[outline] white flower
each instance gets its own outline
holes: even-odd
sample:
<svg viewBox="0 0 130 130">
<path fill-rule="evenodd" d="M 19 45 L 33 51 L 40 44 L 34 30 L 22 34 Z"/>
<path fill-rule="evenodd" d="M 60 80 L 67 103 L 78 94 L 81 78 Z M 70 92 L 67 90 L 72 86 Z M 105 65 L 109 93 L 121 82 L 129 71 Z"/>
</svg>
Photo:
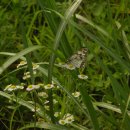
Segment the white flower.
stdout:
<svg viewBox="0 0 130 130">
<path fill-rule="evenodd" d="M 73 70 L 77 68 L 72 64 L 65 64 L 64 67 L 70 70 Z"/>
<path fill-rule="evenodd" d="M 60 119 L 59 122 L 59 124 L 64 125 L 66 124 L 66 121 L 64 119 Z"/>
<path fill-rule="evenodd" d="M 74 116 L 68 113 L 65 117 L 65 122 L 68 123 L 72 123 L 74 120 Z"/>
<path fill-rule="evenodd" d="M 23 75 L 23 80 L 27 79 L 31 77 L 30 75 L 25 75 L 24 77 Z"/>
<path fill-rule="evenodd" d="M 80 92 L 77 92 L 77 91 L 71 94 L 75 97 L 79 97 L 80 96 Z"/>
<path fill-rule="evenodd" d="M 32 85 L 30 85 L 25 89 L 28 91 L 30 91 L 34 89 Z"/>
<path fill-rule="evenodd" d="M 27 85 L 29 86 L 25 89 L 28 91 L 32 91 L 31 90 L 40 88 L 40 86 L 38 85 Z"/>
<path fill-rule="evenodd" d="M 34 85 L 32 86 L 36 89 L 39 89 L 41 87 L 38 85 Z"/>
<path fill-rule="evenodd" d="M 67 117 L 65 120 L 66 123 L 72 123 L 74 120 L 74 116 L 69 116 L 71 117 Z"/>
<path fill-rule="evenodd" d="M 10 84 L 9 86 L 8 84 L 4 90 L 4 91 L 8 90 L 6 91 L 13 91 L 19 89 L 23 89 L 24 87 L 25 86 L 18 85 L 14 85 Z"/>
<path fill-rule="evenodd" d="M 48 96 L 49 95 L 45 92 L 39 92 L 38 95 L 40 97 L 47 98 Z"/>
<path fill-rule="evenodd" d="M 63 119 L 65 119 L 67 117 L 72 116 L 70 115 L 72 114 L 68 113 L 64 115 Z"/>
<path fill-rule="evenodd" d="M 64 115 L 63 119 L 60 119 L 59 122 L 61 125 L 69 124 L 73 122 L 74 120 L 74 116 L 69 113 L 68 113 Z"/>
<path fill-rule="evenodd" d="M 33 63 L 33 70 L 37 69 L 39 66 L 38 64 Z"/>
<path fill-rule="evenodd" d="M 54 115 L 56 117 L 60 116 L 61 112 L 55 112 Z"/>
<path fill-rule="evenodd" d="M 12 91 L 17 89 L 16 85 L 14 85 L 10 84 L 9 86 L 8 84 L 4 90 L 5 91 Z"/>
<path fill-rule="evenodd" d="M 17 66 L 18 69 L 19 67 L 24 65 L 28 63 L 25 61 L 20 61 L 20 62 Z"/>
<path fill-rule="evenodd" d="M 20 85 L 16 85 L 16 88 L 19 89 L 24 89 L 24 86 Z"/>
<path fill-rule="evenodd" d="M 26 74 L 25 72 L 23 78 L 24 80 L 30 78 L 31 77 L 30 72 L 26 72 Z M 36 71 L 33 71 L 34 76 L 36 73 Z"/>
<path fill-rule="evenodd" d="M 43 87 L 46 89 L 50 89 L 54 87 L 54 84 L 48 84 Z"/>
<path fill-rule="evenodd" d="M 84 79 L 88 79 L 88 76 L 83 74 L 81 74 L 77 76 L 79 77 L 77 78 Z"/>
</svg>

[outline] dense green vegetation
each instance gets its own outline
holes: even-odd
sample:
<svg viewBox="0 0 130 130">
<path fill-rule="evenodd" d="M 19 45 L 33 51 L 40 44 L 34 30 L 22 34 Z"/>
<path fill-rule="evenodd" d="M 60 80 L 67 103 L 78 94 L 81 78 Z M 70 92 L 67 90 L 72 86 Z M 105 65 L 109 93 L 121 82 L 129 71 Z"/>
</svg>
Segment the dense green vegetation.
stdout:
<svg viewBox="0 0 130 130">
<path fill-rule="evenodd" d="M 59 130 L 129 130 L 130 128 L 130 79 L 130 0 L 90 0 L 10 0 L 1 0 L 0 3 L 0 130 L 38 130 L 42 129 Z M 77 67 L 81 60 L 76 60 L 77 56 L 81 53 L 82 48 L 87 48 L 88 51 L 79 56 L 84 56 L 85 63 L 85 67 Z"/>
</svg>

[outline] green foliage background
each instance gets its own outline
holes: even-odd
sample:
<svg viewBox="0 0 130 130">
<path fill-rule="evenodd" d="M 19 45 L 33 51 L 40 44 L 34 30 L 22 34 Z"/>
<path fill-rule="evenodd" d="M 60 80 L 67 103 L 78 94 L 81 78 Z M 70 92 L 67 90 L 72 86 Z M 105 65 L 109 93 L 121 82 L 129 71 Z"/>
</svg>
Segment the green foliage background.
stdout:
<svg viewBox="0 0 130 130">
<path fill-rule="evenodd" d="M 130 4 L 129 0 L 109 0 L 105 1 L 101 0 L 74 0 L 76 1 L 68 0 L 21 0 L 1 0 L 0 4 L 0 72 L 0 120 L 1 130 L 11 130 L 16 129 L 20 130 L 25 129 L 37 129 L 68 130 L 72 129 L 85 130 L 91 129 L 100 130 L 129 130 L 130 126 L 130 104 L 129 88 L 130 80 L 130 41 Z M 52 82 L 52 80 L 61 88 L 57 89 L 47 90 L 50 110 L 46 111 L 44 107 L 43 101 L 37 94 L 40 90 L 34 91 L 29 93 L 25 90 L 9 93 L 2 90 L 9 84 L 18 84 L 25 83 L 25 85 L 42 83 L 47 84 Z M 78 79 L 77 75 L 79 74 L 78 70 L 67 70 L 58 64 L 63 63 L 73 54 L 83 47 L 88 48 L 87 63 L 83 73 L 89 76 L 87 80 Z M 68 125 L 63 126 L 58 123 L 58 120 L 66 113 L 72 113 L 75 117 L 75 121 Z M 33 75 L 32 62 L 40 65 L 37 75 Z M 22 80 L 23 73 L 28 70 L 32 77 L 28 80 Z M 16 67 L 21 59 L 27 61 L 27 65 L 19 69 Z M 78 100 L 72 96 L 72 92 L 76 91 L 80 91 L 81 96 Z M 31 112 L 31 109 L 35 108 L 36 104 L 40 107 L 40 111 Z M 54 114 L 57 111 L 61 111 L 61 116 L 55 119 Z M 58 105 L 53 105 L 53 99 L 58 100 Z M 42 122 L 37 120 L 42 118 Z M 33 101 L 31 103 L 27 101 Z"/>
</svg>

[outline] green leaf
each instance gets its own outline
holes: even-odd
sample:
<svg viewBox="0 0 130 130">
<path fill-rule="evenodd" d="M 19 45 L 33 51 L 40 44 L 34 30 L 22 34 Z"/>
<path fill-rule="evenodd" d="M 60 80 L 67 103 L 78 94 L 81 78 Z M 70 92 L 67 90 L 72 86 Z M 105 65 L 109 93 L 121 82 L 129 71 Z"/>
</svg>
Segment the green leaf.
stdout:
<svg viewBox="0 0 130 130">
<path fill-rule="evenodd" d="M 18 53 L 17 52 L 15 56 L 13 56 L 6 61 L 0 68 L 0 74 L 4 73 L 2 72 L 4 71 L 14 62 L 20 58 L 24 55 L 25 55 L 35 50 L 40 49 L 43 47 L 41 46 L 33 46 L 29 47 L 25 49 Z"/>
</svg>

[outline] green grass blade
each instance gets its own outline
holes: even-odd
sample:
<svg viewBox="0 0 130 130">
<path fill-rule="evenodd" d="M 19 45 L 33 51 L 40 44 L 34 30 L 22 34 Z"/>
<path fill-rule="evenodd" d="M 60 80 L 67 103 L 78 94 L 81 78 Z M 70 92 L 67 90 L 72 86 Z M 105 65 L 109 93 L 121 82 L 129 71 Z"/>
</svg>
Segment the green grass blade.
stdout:
<svg viewBox="0 0 130 130">
<path fill-rule="evenodd" d="M 79 1 L 76 1 L 73 3 L 74 4 L 70 6 L 70 9 L 69 7 L 65 14 L 65 20 L 62 21 L 57 32 L 56 37 L 55 39 L 53 48 L 54 52 L 52 52 L 52 54 L 50 58 L 50 62 L 48 72 L 48 82 L 51 83 L 52 81 L 53 66 L 55 61 L 55 56 L 56 58 L 55 52 L 58 48 L 60 43 L 60 41 L 66 26 L 69 20 L 72 16 L 73 14 L 76 10 L 80 4 L 82 0 L 77 0 Z M 50 113 L 53 121 L 54 123 L 53 114 L 54 116 L 53 109 L 53 102 L 51 89 L 49 95 L 50 109 Z"/>
<path fill-rule="evenodd" d="M 107 66 L 105 66 L 102 62 L 98 56 L 97 59 L 98 60 L 100 65 L 108 75 L 110 77 L 111 81 L 111 82 L 115 96 L 117 101 L 120 105 L 120 110 L 121 108 L 122 115 L 124 115 L 123 117 L 123 121 L 122 123 L 124 124 L 120 124 L 121 126 L 119 127 L 123 127 L 122 126 L 126 128 L 126 130 L 129 130 L 130 126 L 130 122 L 129 124 L 130 120 L 130 116 L 129 118 L 128 113 L 126 113 L 126 106 L 128 105 L 124 104 L 128 101 L 126 101 L 128 96 L 129 96 L 129 92 L 126 93 L 126 92 L 119 82 L 113 77 L 110 71 Z"/>
<path fill-rule="evenodd" d="M 65 29 L 67 24 L 74 13 L 79 6 L 82 1 L 83 0 L 78 0 L 74 2 L 72 6 L 69 7 L 65 14 L 63 21 L 61 23 L 57 32 L 54 44 L 54 49 L 53 47 L 54 51 L 57 50 L 57 49 L 59 46 L 60 41 L 63 33 Z"/>
<path fill-rule="evenodd" d="M 16 55 L 8 59 L 0 68 L 0 74 L 2 74 L 6 69 L 7 68 L 14 62 L 20 58 L 24 55 L 25 55 L 35 50 L 43 48 L 40 46 L 31 46 L 33 47 L 29 47 L 16 54 Z"/>
<path fill-rule="evenodd" d="M 81 85 L 77 88 L 79 89 L 82 96 L 82 99 L 87 109 L 91 120 L 93 125 L 93 129 L 95 130 L 99 130 L 99 124 L 97 118 L 96 112 L 93 106 L 91 99 L 88 94 L 86 89 L 85 86 Z"/>
<path fill-rule="evenodd" d="M 38 128 L 39 128 L 51 130 L 75 130 L 73 129 L 67 128 L 64 126 L 57 125 L 49 123 L 43 122 L 36 122 L 36 125 L 33 123 L 28 124 L 23 127 L 18 129 L 19 130 L 27 130 L 29 128 L 35 128 L 33 127 Z"/>
<path fill-rule="evenodd" d="M 102 102 L 96 102 L 92 103 L 96 106 L 97 106 L 108 109 L 109 110 L 113 111 L 120 114 L 122 113 L 119 107 L 116 106 L 108 103 Z M 130 111 L 127 111 L 127 112 L 130 117 Z M 127 105 L 126 108 L 128 107 Z M 128 101 L 129 101 L 129 100 L 128 99 Z"/>
<path fill-rule="evenodd" d="M 94 28 L 96 29 L 107 37 L 111 39 L 112 41 L 112 37 L 106 32 L 108 31 L 106 31 L 102 28 L 100 27 L 90 20 L 78 14 L 76 14 L 76 18 L 88 24 Z"/>
<path fill-rule="evenodd" d="M 2 91 L 0 91 L 0 95 L 8 99 L 18 103 L 19 104 L 26 107 L 27 108 L 31 110 L 31 111 L 35 109 L 35 106 L 34 106 L 30 103 L 29 102 L 17 97 L 13 97 L 13 96 Z M 37 110 L 37 114 L 44 118 L 46 118 L 47 115 L 44 114 L 42 110 L 38 111 Z"/>
</svg>

